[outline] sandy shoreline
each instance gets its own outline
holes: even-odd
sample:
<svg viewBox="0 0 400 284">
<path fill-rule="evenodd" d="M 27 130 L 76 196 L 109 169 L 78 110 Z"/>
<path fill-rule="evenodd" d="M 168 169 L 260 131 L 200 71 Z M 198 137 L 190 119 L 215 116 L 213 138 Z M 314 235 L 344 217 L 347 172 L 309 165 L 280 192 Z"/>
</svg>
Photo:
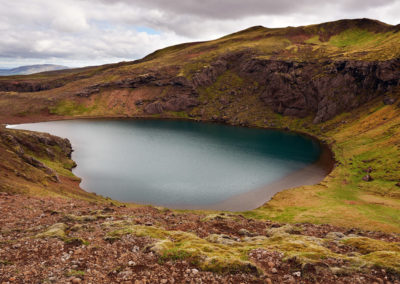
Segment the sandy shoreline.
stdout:
<svg viewBox="0 0 400 284">
<path fill-rule="evenodd" d="M 322 151 L 320 157 L 316 162 L 286 176 L 274 182 L 254 190 L 233 196 L 221 202 L 207 205 L 171 205 L 166 207 L 174 209 L 208 210 L 217 210 L 238 212 L 252 210 L 261 206 L 270 200 L 275 194 L 284 190 L 301 186 L 318 184 L 330 173 L 333 168 L 334 162 L 330 149 L 324 144 L 320 143 Z"/>
</svg>

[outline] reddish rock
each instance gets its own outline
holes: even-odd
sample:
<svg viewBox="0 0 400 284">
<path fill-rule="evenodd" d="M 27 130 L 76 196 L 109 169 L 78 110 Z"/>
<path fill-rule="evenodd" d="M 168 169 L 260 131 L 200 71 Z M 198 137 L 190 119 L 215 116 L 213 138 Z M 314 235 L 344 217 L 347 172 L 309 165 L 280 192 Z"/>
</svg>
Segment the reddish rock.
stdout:
<svg viewBox="0 0 400 284">
<path fill-rule="evenodd" d="M 163 112 L 164 110 L 163 104 L 160 102 L 152 102 L 154 103 L 149 103 L 144 109 L 145 113 L 150 114 L 158 114 Z"/>
<path fill-rule="evenodd" d="M 368 174 L 366 175 L 361 179 L 367 182 L 372 181 L 373 181 L 373 179 L 371 175 Z"/>
<path fill-rule="evenodd" d="M 199 105 L 200 103 L 196 98 L 192 98 L 187 96 L 183 96 L 181 97 L 173 98 L 169 100 L 165 103 L 165 107 L 167 110 L 176 111 L 181 111 L 186 110 L 189 108 Z"/>
</svg>

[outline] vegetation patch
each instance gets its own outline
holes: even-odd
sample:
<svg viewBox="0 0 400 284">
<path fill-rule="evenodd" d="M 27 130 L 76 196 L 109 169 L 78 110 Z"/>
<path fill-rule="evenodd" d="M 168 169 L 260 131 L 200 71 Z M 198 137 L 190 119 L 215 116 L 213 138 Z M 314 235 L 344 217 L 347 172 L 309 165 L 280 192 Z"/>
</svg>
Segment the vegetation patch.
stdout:
<svg viewBox="0 0 400 284">
<path fill-rule="evenodd" d="M 351 238 L 346 238 L 342 240 L 344 243 L 353 247 L 357 248 L 357 250 L 364 254 L 366 254 L 379 251 L 390 251 L 398 253 L 400 253 L 400 243 L 390 243 L 365 237 L 349 237 Z"/>
<path fill-rule="evenodd" d="M 68 116 L 79 115 L 89 112 L 91 109 L 82 104 L 78 103 L 74 101 L 67 100 L 63 100 L 53 107 L 49 107 L 49 111 L 51 114 Z"/>
<path fill-rule="evenodd" d="M 133 225 L 129 225 L 109 232 L 106 237 L 119 238 L 127 234 L 131 234 L 141 237 L 150 237 L 156 240 L 148 249 L 159 255 L 162 261 L 166 260 L 191 259 L 200 269 L 217 272 L 250 271 L 260 273 L 260 268 L 248 258 L 249 252 L 260 248 L 271 251 L 281 252 L 286 259 L 296 258 L 299 263 L 316 263 L 328 258 L 343 260 L 353 269 L 362 270 L 367 261 L 368 267 L 378 264 L 387 267 L 383 262 L 377 263 L 374 259 L 374 254 L 366 255 L 359 257 L 336 253 L 327 248 L 327 244 L 332 240 L 328 239 L 292 234 L 293 226 L 274 228 L 269 232 L 269 236 L 244 237 L 236 239 L 223 235 L 210 235 L 203 239 L 192 233 L 177 231 L 168 231 L 160 227 Z M 392 244 L 368 238 L 359 237 L 343 240 L 346 244 L 354 247 L 364 253 L 383 251 L 394 253 L 398 253 L 398 244 Z M 395 267 L 391 264 L 386 265 L 390 268 Z"/>
<path fill-rule="evenodd" d="M 44 232 L 36 235 L 37 238 L 58 238 L 62 239 L 66 238 L 66 233 L 67 225 L 63 223 L 57 223 L 51 226 Z"/>
</svg>

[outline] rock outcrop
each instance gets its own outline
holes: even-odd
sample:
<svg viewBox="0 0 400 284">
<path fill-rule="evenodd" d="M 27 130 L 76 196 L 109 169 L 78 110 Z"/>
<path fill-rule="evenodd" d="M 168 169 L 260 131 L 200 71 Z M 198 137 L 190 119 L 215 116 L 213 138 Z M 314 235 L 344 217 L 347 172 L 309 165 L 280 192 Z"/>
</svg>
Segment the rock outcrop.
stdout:
<svg viewBox="0 0 400 284">
<path fill-rule="evenodd" d="M 239 70 L 240 74 L 258 82 L 263 90 L 260 97 L 264 103 L 272 107 L 275 112 L 287 115 L 303 117 L 309 114 L 315 114 L 314 122 L 318 123 L 329 119 L 342 112 L 351 110 L 372 99 L 390 92 L 400 84 L 400 59 L 381 62 L 351 61 L 328 61 L 320 63 L 308 62 L 293 62 L 269 60 L 252 59 L 242 63 Z"/>
<path fill-rule="evenodd" d="M 18 157 L 20 161 L 33 167 L 45 173 L 49 179 L 55 182 L 59 182 L 59 177 L 55 170 L 51 169 L 36 157 L 40 157 L 46 160 L 54 161 L 62 158 L 71 158 L 72 148 L 69 140 L 43 133 L 13 131 L 0 129 L 0 142 L 4 143 L 8 151 L 15 153 Z"/>
<path fill-rule="evenodd" d="M 141 100 L 139 106 L 143 106 L 142 111 L 146 114 L 158 114 L 168 111 L 186 111 L 200 104 L 198 94 L 200 90 L 213 85 L 221 75 L 228 71 L 237 74 L 248 86 L 254 82 L 258 87 L 242 90 L 230 90 L 234 93 L 241 93 L 246 92 L 259 97 L 260 101 L 277 113 L 287 116 L 304 117 L 310 115 L 314 117 L 314 123 L 319 123 L 332 118 L 336 115 L 354 109 L 371 100 L 381 96 L 384 104 L 394 104 L 397 99 L 393 93 L 400 85 L 400 58 L 384 61 L 327 60 L 323 61 L 311 60 L 305 62 L 259 58 L 251 49 L 239 52 L 224 54 L 211 63 L 185 76 L 178 75 L 179 67 L 169 67 L 152 70 L 145 73 L 124 75 L 122 79 L 85 86 L 79 91 L 75 93 L 76 97 L 84 99 L 100 93 L 104 90 L 116 89 L 161 88 L 159 97 Z M 41 82 L 9 81 L 0 81 L 0 91 L 8 91 L 31 92 L 45 90 L 61 86 L 65 82 L 58 80 Z M 220 101 L 225 107 L 229 107 L 230 102 L 221 97 Z"/>
</svg>

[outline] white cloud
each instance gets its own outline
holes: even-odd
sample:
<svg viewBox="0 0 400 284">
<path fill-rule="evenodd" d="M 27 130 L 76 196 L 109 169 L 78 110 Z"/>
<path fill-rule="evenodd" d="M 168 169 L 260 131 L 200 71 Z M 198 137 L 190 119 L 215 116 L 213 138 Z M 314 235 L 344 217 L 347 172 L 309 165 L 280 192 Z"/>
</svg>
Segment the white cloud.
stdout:
<svg viewBox="0 0 400 284">
<path fill-rule="evenodd" d="M 400 1 L 392 0 L 335 0 L 330 1 L 298 0 L 294 1 L 290 0 L 204 0 L 200 1 L 196 0 L 69 0 L 0 0 L 0 67 L 39 63 L 53 63 L 74 66 L 93 65 L 140 58 L 156 49 L 188 41 L 213 39 L 255 25 L 261 25 L 269 27 L 292 26 L 312 24 L 345 18 L 360 18 L 365 17 L 374 18 L 392 24 L 399 24 Z"/>
</svg>

